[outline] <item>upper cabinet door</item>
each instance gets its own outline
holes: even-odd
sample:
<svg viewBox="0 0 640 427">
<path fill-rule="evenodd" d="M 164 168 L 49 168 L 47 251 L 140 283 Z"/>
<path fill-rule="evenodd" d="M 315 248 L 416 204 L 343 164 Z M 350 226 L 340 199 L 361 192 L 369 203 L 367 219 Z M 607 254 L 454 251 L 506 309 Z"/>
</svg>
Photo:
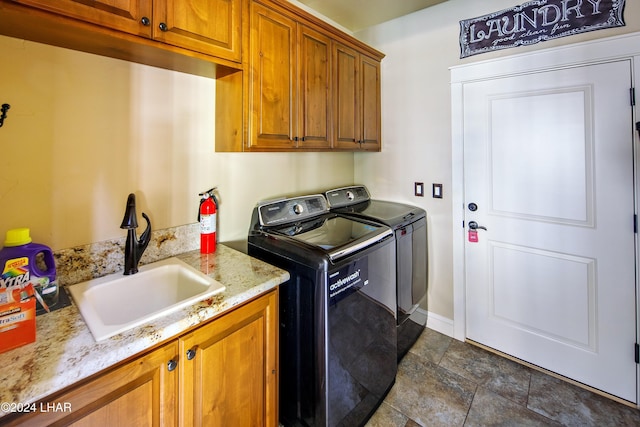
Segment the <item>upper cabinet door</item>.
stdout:
<svg viewBox="0 0 640 427">
<path fill-rule="evenodd" d="M 329 37 L 299 23 L 298 45 L 299 71 L 298 124 L 298 147 L 303 148 L 330 148 L 332 131 L 330 94 L 332 86 L 331 79 L 331 41 Z"/>
<path fill-rule="evenodd" d="M 296 71 L 296 22 L 278 13 L 252 1 L 251 10 L 249 89 L 250 103 L 249 140 L 248 149 L 291 149 L 296 147 L 297 126 L 296 103 L 297 96 Z"/>
<path fill-rule="evenodd" d="M 381 151 L 381 107 L 380 84 L 380 62 L 342 44 L 334 43 L 334 87 L 335 99 L 334 104 L 335 148 L 349 150 Z"/>
<path fill-rule="evenodd" d="M 335 148 L 355 150 L 359 147 L 361 129 L 360 122 L 360 111 L 359 107 L 360 103 L 359 82 L 358 78 L 360 65 L 359 58 L 360 55 L 354 50 L 335 42 L 334 47 L 334 75 L 335 95 L 334 104 Z"/>
<path fill-rule="evenodd" d="M 242 10 L 243 0 L 155 0 L 152 26 L 153 30 L 153 38 L 173 45 L 222 58 L 237 62 L 241 62 Z"/>
<path fill-rule="evenodd" d="M 15 0 L 16 2 L 57 13 L 69 17 L 125 32 L 146 37 L 151 37 L 152 0 L 94 0 L 90 1 L 66 0 Z"/>
<path fill-rule="evenodd" d="M 379 151 L 381 143 L 381 115 L 380 74 L 380 62 L 361 54 L 360 70 L 361 94 L 361 113 L 362 129 L 360 142 L 361 148 L 366 150 Z"/>
</svg>

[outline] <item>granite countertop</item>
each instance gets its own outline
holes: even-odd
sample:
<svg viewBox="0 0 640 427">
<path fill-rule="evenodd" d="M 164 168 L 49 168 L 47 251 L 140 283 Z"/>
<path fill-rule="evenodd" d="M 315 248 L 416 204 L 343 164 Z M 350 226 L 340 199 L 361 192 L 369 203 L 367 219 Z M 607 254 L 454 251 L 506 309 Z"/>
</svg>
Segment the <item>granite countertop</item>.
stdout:
<svg viewBox="0 0 640 427">
<path fill-rule="evenodd" d="M 98 343 L 94 339 L 75 304 L 37 317 L 36 342 L 0 354 L 0 403 L 35 403 L 47 396 L 172 338 L 177 338 L 181 333 L 234 307 L 278 286 L 290 278 L 287 272 L 223 245 L 218 245 L 216 252 L 210 255 L 202 255 L 196 250 L 177 255 L 179 259 L 207 274 L 224 285 L 226 290 L 211 298 L 179 311 Z M 0 409 L 0 417 L 8 414 Z"/>
</svg>

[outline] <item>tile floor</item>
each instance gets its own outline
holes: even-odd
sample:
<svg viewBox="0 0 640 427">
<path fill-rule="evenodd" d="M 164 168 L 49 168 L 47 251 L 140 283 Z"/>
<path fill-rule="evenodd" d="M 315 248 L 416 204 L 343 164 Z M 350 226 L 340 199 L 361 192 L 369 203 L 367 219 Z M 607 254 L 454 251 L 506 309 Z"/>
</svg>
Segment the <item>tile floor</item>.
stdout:
<svg viewBox="0 0 640 427">
<path fill-rule="evenodd" d="M 640 411 L 608 399 L 476 347 L 453 339 L 427 328 L 410 351 L 401 362 L 395 384 L 378 410 L 367 423 L 367 427 L 468 426 L 636 426 L 640 426 Z"/>
</svg>

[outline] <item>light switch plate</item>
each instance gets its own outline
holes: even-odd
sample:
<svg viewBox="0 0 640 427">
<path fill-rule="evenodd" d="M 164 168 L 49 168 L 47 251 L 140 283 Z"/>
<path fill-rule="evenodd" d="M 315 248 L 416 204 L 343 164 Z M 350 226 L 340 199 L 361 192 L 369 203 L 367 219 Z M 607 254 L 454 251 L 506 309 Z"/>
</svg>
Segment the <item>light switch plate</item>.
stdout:
<svg viewBox="0 0 640 427">
<path fill-rule="evenodd" d="M 432 186 L 432 197 L 435 198 L 443 198 L 443 188 L 442 184 L 433 183 Z"/>
<path fill-rule="evenodd" d="M 415 196 L 420 197 L 424 197 L 424 183 L 420 182 L 415 182 L 414 185 L 414 192 Z"/>
</svg>

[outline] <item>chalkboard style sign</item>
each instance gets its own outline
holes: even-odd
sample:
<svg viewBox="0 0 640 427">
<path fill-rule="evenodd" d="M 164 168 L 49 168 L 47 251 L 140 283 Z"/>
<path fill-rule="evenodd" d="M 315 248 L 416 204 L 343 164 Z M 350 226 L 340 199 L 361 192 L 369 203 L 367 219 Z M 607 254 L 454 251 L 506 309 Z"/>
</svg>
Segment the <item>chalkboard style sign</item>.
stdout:
<svg viewBox="0 0 640 427">
<path fill-rule="evenodd" d="M 625 0 L 533 0 L 512 8 L 470 19 L 460 21 L 460 38 L 461 58 L 490 51 L 533 44 L 548 40 L 606 28 L 625 26 L 623 15 Z"/>
</svg>

